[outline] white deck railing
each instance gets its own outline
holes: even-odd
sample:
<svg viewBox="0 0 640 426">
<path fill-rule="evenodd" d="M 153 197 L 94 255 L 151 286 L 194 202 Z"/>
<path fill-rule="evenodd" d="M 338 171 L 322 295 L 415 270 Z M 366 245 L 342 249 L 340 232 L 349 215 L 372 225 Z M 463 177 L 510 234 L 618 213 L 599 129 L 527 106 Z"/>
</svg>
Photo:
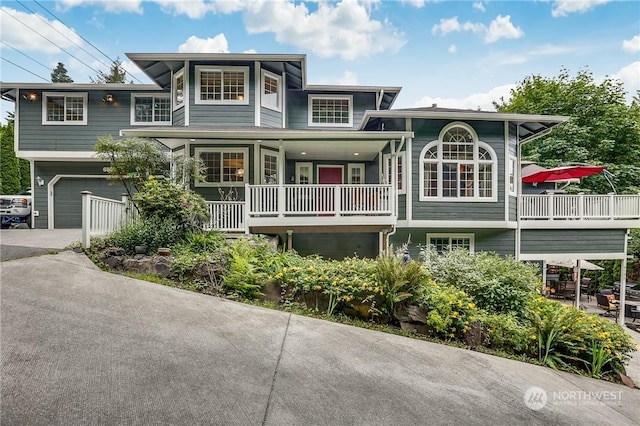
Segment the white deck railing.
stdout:
<svg viewBox="0 0 640 426">
<path fill-rule="evenodd" d="M 359 215 L 390 215 L 394 214 L 394 208 L 391 185 L 381 184 L 346 185 L 334 185 L 309 184 L 305 185 L 246 185 L 246 195 L 248 202 L 248 216 L 253 217 L 278 216 L 304 216 L 323 215 L 336 216 Z"/>
<path fill-rule="evenodd" d="M 526 220 L 561 220 L 574 219 L 583 220 L 608 220 L 631 219 L 640 219 L 640 195 L 559 195 L 549 194 L 547 195 L 521 195 L 520 200 L 520 218 Z"/>
<path fill-rule="evenodd" d="M 214 201 L 212 202 L 208 202 L 210 215 L 209 229 L 214 229 L 226 232 L 245 232 L 246 228 L 245 223 L 245 201 Z"/>
<path fill-rule="evenodd" d="M 106 235 L 110 233 L 118 230 L 137 219 L 137 211 L 124 195 L 121 201 L 95 196 L 90 191 L 82 191 L 82 243 L 85 248 L 90 248 L 90 237 Z"/>
</svg>

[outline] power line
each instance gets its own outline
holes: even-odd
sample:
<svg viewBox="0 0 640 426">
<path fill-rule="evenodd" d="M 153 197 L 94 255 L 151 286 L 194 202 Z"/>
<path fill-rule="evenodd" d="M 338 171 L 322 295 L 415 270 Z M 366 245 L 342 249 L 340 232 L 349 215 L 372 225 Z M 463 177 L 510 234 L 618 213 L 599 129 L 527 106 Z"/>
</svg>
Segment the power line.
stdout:
<svg viewBox="0 0 640 426">
<path fill-rule="evenodd" d="M 66 39 L 73 44 L 103 65 L 109 67 L 109 65 L 105 64 L 102 60 L 98 58 L 76 42 L 72 40 L 59 30 L 53 26 L 50 22 L 43 18 L 42 17 L 19 0 L 16 0 L 17 2 L 43 22 L 57 32 Z M 67 25 L 63 23 L 63 25 Z"/>
<path fill-rule="evenodd" d="M 106 58 L 113 64 L 116 61 L 112 59 L 100 49 L 68 25 L 57 16 L 50 11 L 38 1 L 34 0 L 35 3 L 52 17 L 64 25 L 72 31 Z M 123 69 L 124 72 L 134 79 L 139 83 L 144 83 L 134 75 L 130 73 Z M 19 0 L 18 3 L 23 4 L 19 2 Z M 103 65 L 107 65 L 103 63 Z"/>
<path fill-rule="evenodd" d="M 11 61 L 4 57 L 1 58 L 1 59 L 25 71 L 47 82 L 50 82 L 50 80 L 43 77 L 19 65 Z"/>
<path fill-rule="evenodd" d="M 12 46 L 5 41 L 4 40 L 0 40 L 0 41 L 8 47 L 14 50 L 18 53 L 37 63 L 45 68 L 45 69 L 50 70 L 49 66 L 44 64 L 36 59 L 28 55 L 16 48 Z"/>
<path fill-rule="evenodd" d="M 20 23 L 27 28 L 31 30 L 41 37 L 48 41 L 55 46 L 77 60 L 81 63 L 97 73 L 100 73 L 89 65 L 69 52 L 68 51 L 52 41 L 48 39 L 37 31 L 17 18 L 11 14 L 7 12 L 7 9 L 0 9 L 2 11 Z"/>
</svg>

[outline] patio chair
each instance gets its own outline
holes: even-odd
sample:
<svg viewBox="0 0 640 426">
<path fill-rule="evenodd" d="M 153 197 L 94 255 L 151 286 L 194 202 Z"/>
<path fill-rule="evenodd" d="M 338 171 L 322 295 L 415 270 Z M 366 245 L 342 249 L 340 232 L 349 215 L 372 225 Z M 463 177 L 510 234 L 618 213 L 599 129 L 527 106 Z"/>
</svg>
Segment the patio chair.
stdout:
<svg viewBox="0 0 640 426">
<path fill-rule="evenodd" d="M 613 317 L 617 314 L 619 307 L 618 301 L 616 300 L 614 295 L 598 293 L 596 296 L 597 303 L 599 308 L 605 310 L 605 313 L 600 315 Z"/>
</svg>

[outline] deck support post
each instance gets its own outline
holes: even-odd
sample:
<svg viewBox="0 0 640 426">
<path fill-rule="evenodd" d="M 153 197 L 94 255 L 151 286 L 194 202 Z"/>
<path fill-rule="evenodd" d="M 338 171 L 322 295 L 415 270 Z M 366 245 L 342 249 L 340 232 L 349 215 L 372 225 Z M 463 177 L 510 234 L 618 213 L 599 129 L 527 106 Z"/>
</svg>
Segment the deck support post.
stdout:
<svg viewBox="0 0 640 426">
<path fill-rule="evenodd" d="M 293 249 L 292 244 L 293 246 L 292 234 L 293 236 L 293 230 L 289 229 L 288 231 L 287 229 L 287 251 L 291 251 Z"/>
</svg>

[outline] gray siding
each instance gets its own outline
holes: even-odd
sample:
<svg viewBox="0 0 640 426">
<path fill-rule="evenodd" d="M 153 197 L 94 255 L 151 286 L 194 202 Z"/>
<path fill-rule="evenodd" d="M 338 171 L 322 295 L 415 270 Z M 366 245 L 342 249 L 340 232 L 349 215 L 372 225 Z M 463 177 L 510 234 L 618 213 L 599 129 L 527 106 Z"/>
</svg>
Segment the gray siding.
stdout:
<svg viewBox="0 0 640 426">
<path fill-rule="evenodd" d="M 509 154 L 510 154 L 517 157 L 517 126 L 513 123 L 509 123 L 509 138 L 508 142 L 509 142 L 508 146 Z"/>
<path fill-rule="evenodd" d="M 185 124 L 185 109 L 186 108 L 182 107 L 172 112 L 173 113 L 172 117 L 173 125 L 176 126 L 184 126 Z"/>
<path fill-rule="evenodd" d="M 265 127 L 278 128 L 282 128 L 282 113 L 265 107 L 261 107 L 261 111 L 260 115 L 261 121 L 260 125 Z"/>
<path fill-rule="evenodd" d="M 313 94 L 332 95 L 340 96 L 353 94 L 353 126 L 346 128 L 356 130 L 359 126 L 365 111 L 368 109 L 375 109 L 375 93 L 358 93 L 336 92 L 312 92 L 296 90 L 287 91 L 287 124 L 288 128 L 297 129 L 331 129 L 332 127 L 308 126 L 308 96 Z M 345 129 L 345 127 L 334 127 L 337 129 Z"/>
<path fill-rule="evenodd" d="M 509 207 L 509 211 L 508 215 L 509 221 L 516 221 L 517 219 L 517 198 L 509 195 L 508 199 Z"/>
<path fill-rule="evenodd" d="M 94 148 L 98 136 L 111 135 L 118 139 L 119 129 L 130 128 L 131 100 L 131 92 L 113 92 L 115 101 L 111 103 L 101 102 L 106 91 L 98 91 L 88 93 L 87 120 L 87 125 L 42 125 L 42 92 L 38 92 L 38 102 L 29 102 L 21 98 L 18 99 L 20 113 L 18 122 L 19 136 L 19 150 L 78 151 L 90 151 Z M 85 93 L 78 90 L 78 94 Z"/>
<path fill-rule="evenodd" d="M 521 230 L 521 253 L 539 253 L 554 254 L 587 252 L 588 253 L 620 253 L 624 252 L 624 242 L 625 230 L 621 229 L 578 229 L 574 230 Z"/>
<path fill-rule="evenodd" d="M 413 156 L 412 161 L 413 210 L 413 220 L 503 220 L 504 216 L 505 189 L 504 172 L 504 122 L 494 122 L 470 121 L 466 123 L 473 127 L 481 141 L 492 147 L 497 157 L 497 185 L 498 195 L 497 202 L 473 202 L 419 201 L 419 169 L 422 165 L 420 155 L 423 148 L 429 143 L 437 139 L 442 128 L 453 120 L 434 120 L 414 119 L 413 123 L 415 135 L 412 145 Z"/>
<path fill-rule="evenodd" d="M 305 233 L 294 233 L 292 237 L 293 239 L 293 247 L 299 254 L 304 256 L 314 254 L 319 254 L 326 258 L 341 259 L 354 256 L 372 258 L 377 257 L 379 250 L 379 233 L 341 233 L 337 234 L 323 233 L 303 234 Z"/>
<path fill-rule="evenodd" d="M 400 228 L 398 228 L 395 234 L 390 237 L 390 244 L 397 248 L 408 241 L 410 239 L 409 251 L 412 258 L 418 259 L 420 251 L 427 245 L 427 234 L 437 233 L 440 234 L 473 234 L 475 252 L 485 251 L 488 252 L 494 252 L 502 256 L 515 255 L 515 230 L 486 229 L 469 229 L 465 228 L 455 229 Z"/>
<path fill-rule="evenodd" d="M 33 209 L 39 211 L 39 217 L 35 218 L 34 227 L 39 228 L 48 228 L 48 208 L 47 185 L 53 177 L 60 174 L 69 175 L 94 175 L 107 176 L 103 169 L 109 163 L 95 162 L 34 162 L 34 176 L 41 176 L 45 182 L 44 186 L 34 186 L 33 191 Z M 119 183 L 105 179 L 81 180 L 87 186 L 81 187 L 68 183 L 74 179 L 64 178 L 54 186 L 54 199 L 62 204 L 55 206 L 55 214 L 67 212 L 72 216 L 79 215 L 81 191 L 88 190 L 99 196 L 120 199 L 124 189 Z"/>
</svg>

